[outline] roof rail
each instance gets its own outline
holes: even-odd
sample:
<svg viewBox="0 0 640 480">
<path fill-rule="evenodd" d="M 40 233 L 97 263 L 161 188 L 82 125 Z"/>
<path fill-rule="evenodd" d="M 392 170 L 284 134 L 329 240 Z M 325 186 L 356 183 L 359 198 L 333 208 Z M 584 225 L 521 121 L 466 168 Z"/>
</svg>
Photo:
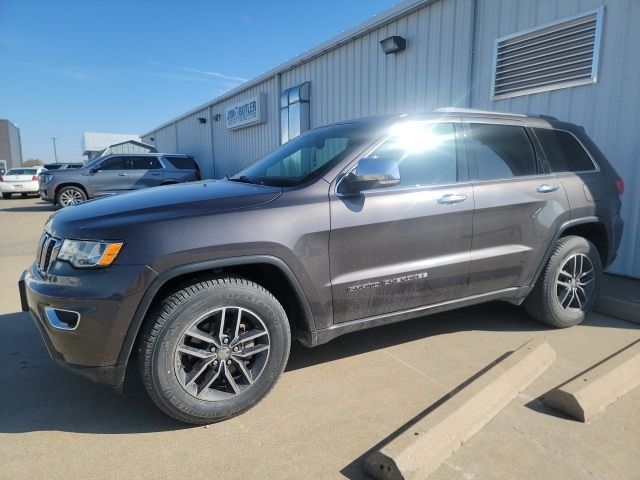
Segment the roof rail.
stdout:
<svg viewBox="0 0 640 480">
<path fill-rule="evenodd" d="M 447 107 L 441 107 L 434 110 L 434 112 L 447 113 L 469 113 L 474 114 L 497 115 L 501 115 L 523 117 L 527 117 L 527 115 L 523 114 L 516 113 L 502 112 L 487 110 L 473 109 L 469 108 Z"/>
</svg>

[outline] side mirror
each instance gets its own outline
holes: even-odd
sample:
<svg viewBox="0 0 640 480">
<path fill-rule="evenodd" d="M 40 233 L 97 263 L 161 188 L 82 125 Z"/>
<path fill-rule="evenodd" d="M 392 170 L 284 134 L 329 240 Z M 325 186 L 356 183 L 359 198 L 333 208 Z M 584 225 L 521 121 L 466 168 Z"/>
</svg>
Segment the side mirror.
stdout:
<svg viewBox="0 0 640 480">
<path fill-rule="evenodd" d="M 94 174 L 98 172 L 98 168 L 97 167 L 93 167 L 88 171 L 92 174 Z"/>
<path fill-rule="evenodd" d="M 356 194 L 365 190 L 395 186 L 400 183 L 400 175 L 398 165 L 396 161 L 382 158 L 365 157 L 359 161 L 355 171 L 347 175 L 340 184 L 339 191 L 344 194 Z"/>
</svg>

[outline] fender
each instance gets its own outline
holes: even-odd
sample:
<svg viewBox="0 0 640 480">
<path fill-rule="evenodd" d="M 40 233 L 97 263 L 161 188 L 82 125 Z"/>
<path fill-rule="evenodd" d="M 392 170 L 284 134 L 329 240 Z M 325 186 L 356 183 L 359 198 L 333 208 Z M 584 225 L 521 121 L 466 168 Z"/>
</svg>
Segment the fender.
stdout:
<svg viewBox="0 0 640 480">
<path fill-rule="evenodd" d="M 567 229 L 574 226 L 582 224 L 595 223 L 603 225 L 608 232 L 605 224 L 600 217 L 592 216 L 584 217 L 567 221 L 560 225 L 553 239 L 550 243 L 540 264 L 530 284 L 532 288 L 536 283 L 553 252 L 553 250 L 558 240 Z"/>
<path fill-rule="evenodd" d="M 175 277 L 189 273 L 194 273 L 219 268 L 234 266 L 264 263 L 272 265 L 283 272 L 293 287 L 304 313 L 303 322 L 307 331 L 311 332 L 315 331 L 313 316 L 308 300 L 301 285 L 293 272 L 285 262 L 279 258 L 267 255 L 248 255 L 250 256 L 231 257 L 187 264 L 173 267 L 159 274 L 149 286 L 143 295 L 130 324 L 121 349 L 116 365 L 126 366 L 140 328 L 153 299 L 162 286 Z M 121 372 L 124 378 L 124 367 Z"/>
</svg>

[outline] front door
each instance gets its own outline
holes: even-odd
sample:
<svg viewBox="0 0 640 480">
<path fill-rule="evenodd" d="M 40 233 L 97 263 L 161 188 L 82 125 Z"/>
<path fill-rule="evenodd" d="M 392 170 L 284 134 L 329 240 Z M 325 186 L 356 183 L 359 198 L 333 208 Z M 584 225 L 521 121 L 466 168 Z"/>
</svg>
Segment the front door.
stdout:
<svg viewBox="0 0 640 480">
<path fill-rule="evenodd" d="M 340 195 L 339 188 L 332 188 L 330 195 L 331 208 L 330 265 L 335 322 L 342 322 L 395 312 L 454 299 L 467 295 L 474 201 L 472 188 L 468 181 L 466 159 L 459 145 L 460 123 L 407 122 L 394 128 L 391 135 L 365 156 L 372 158 L 397 161 L 400 174 L 400 185 L 361 192 L 357 195 Z"/>
<path fill-rule="evenodd" d="M 95 196 L 109 195 L 122 192 L 131 189 L 132 182 L 135 180 L 131 175 L 131 161 L 129 156 L 114 156 L 106 159 L 96 166 L 96 172 L 91 174 L 91 181 Z"/>
</svg>

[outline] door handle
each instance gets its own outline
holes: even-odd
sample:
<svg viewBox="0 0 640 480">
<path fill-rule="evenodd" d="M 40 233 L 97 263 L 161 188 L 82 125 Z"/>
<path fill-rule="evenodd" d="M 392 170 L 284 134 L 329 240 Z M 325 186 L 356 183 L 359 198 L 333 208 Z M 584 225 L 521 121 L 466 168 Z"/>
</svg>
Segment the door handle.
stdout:
<svg viewBox="0 0 640 480">
<path fill-rule="evenodd" d="M 544 184 L 540 186 L 535 190 L 539 193 L 548 193 L 556 191 L 560 188 L 559 187 L 558 185 L 554 185 Z"/>
<path fill-rule="evenodd" d="M 127 174 L 125 173 L 119 173 L 118 176 L 127 176 Z"/>
<path fill-rule="evenodd" d="M 446 194 L 437 200 L 438 203 L 441 204 L 447 205 L 459 203 L 465 201 L 467 197 L 465 195 L 451 194 Z"/>
</svg>

